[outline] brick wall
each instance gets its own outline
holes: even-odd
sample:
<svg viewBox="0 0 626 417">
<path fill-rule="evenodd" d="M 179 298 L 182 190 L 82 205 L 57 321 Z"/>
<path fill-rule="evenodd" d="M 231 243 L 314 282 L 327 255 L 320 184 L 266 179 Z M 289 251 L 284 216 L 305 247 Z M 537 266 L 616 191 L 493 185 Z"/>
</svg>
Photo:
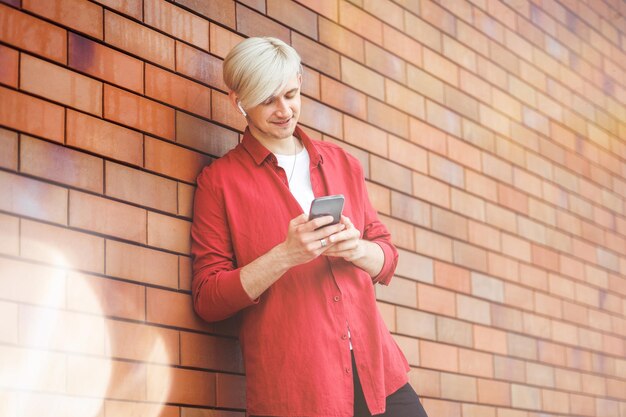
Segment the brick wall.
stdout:
<svg viewBox="0 0 626 417">
<path fill-rule="evenodd" d="M 496 417 L 574 416 L 626 416 L 626 19 L 626 3 L 616 0 L 297 0 L 0 0 L 0 416 L 125 416 L 244 417 L 245 382 L 234 321 L 206 325 L 193 314 L 190 296 L 189 230 L 195 178 L 201 167 L 234 147 L 245 124 L 227 103 L 220 62 L 230 48 L 245 36 L 272 34 L 295 45 L 305 64 L 302 123 L 315 138 L 339 143 L 363 161 L 370 195 L 402 255 L 391 287 L 376 287 L 381 312 L 412 366 L 410 377 L 431 416 Z"/>
</svg>

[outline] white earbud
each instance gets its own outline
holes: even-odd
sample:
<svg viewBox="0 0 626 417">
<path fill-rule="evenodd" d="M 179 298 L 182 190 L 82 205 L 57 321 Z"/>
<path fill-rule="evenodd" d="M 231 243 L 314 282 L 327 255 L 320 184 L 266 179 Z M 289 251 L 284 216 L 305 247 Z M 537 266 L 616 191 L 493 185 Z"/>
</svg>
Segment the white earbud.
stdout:
<svg viewBox="0 0 626 417">
<path fill-rule="evenodd" d="M 241 102 L 239 101 L 237 101 L 237 106 L 244 117 L 247 117 L 247 114 L 242 107 Z"/>
</svg>

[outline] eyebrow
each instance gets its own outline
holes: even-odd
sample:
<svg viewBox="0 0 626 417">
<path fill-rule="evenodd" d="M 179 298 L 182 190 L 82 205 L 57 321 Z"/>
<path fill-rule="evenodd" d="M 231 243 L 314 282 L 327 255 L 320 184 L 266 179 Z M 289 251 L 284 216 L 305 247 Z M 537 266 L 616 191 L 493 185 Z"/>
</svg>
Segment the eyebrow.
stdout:
<svg viewBox="0 0 626 417">
<path fill-rule="evenodd" d="M 286 92 L 285 91 L 285 95 L 298 91 L 300 88 L 301 87 L 296 87 Z M 278 95 L 273 95 L 264 100 L 264 102 L 272 100 L 276 98 L 277 96 Z"/>
</svg>

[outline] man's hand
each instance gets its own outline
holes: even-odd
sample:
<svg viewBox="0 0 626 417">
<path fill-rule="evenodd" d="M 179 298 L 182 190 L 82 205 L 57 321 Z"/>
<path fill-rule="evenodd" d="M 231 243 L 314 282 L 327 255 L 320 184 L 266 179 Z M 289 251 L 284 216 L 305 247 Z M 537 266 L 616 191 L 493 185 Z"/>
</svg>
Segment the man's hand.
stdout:
<svg viewBox="0 0 626 417">
<path fill-rule="evenodd" d="M 346 227 L 346 223 L 341 222 L 335 225 L 324 226 L 332 222 L 332 216 L 327 216 L 321 217 L 308 221 L 307 216 L 303 214 L 290 221 L 287 236 L 284 242 L 280 245 L 286 260 L 290 266 L 296 266 L 310 261 L 332 248 L 333 245 L 330 237 L 342 232 Z"/>
<path fill-rule="evenodd" d="M 377 244 L 360 238 L 361 233 L 354 226 L 348 217 L 342 215 L 340 224 L 345 224 L 345 229 L 330 236 L 329 239 L 332 245 L 323 255 L 329 256 L 340 257 L 365 271 L 372 277 L 378 276 L 384 264 L 384 253 L 381 247 Z"/>
<path fill-rule="evenodd" d="M 361 232 L 356 229 L 348 217 L 342 215 L 341 220 L 339 224 L 345 225 L 345 229 L 330 236 L 329 241 L 333 244 L 324 254 L 328 256 L 341 257 L 350 262 L 353 262 L 366 255 L 364 241 L 360 239 Z"/>
</svg>

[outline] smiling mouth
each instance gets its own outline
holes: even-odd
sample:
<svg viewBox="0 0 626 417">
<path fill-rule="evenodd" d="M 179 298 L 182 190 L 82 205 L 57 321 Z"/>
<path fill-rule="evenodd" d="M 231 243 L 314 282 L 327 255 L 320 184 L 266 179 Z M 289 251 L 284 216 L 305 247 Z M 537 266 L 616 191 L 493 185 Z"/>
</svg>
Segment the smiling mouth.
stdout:
<svg viewBox="0 0 626 417">
<path fill-rule="evenodd" d="M 292 119 L 293 118 L 289 118 L 282 121 L 273 121 L 272 123 L 280 126 L 284 126 L 288 124 L 289 124 Z"/>
</svg>

